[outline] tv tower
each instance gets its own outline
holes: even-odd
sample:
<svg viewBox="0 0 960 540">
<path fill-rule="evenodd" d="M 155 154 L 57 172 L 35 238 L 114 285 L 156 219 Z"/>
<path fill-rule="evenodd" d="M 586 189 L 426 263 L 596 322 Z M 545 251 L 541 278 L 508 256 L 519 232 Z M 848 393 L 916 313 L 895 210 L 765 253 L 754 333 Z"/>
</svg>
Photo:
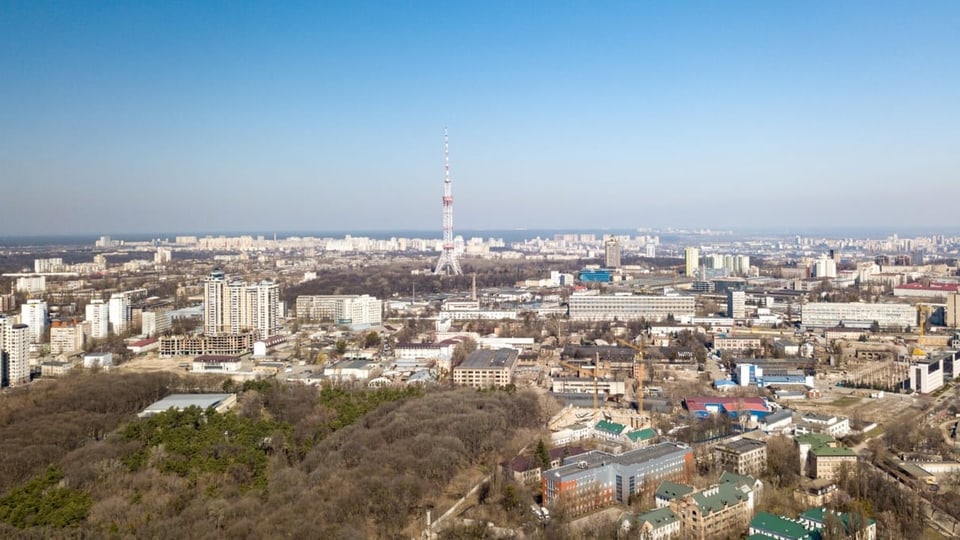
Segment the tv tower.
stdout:
<svg viewBox="0 0 960 540">
<path fill-rule="evenodd" d="M 442 218 L 443 222 L 443 239 L 442 252 L 438 261 L 434 274 L 439 275 L 443 274 L 462 275 L 462 271 L 456 255 L 453 237 L 453 208 L 452 185 L 450 176 L 449 155 L 449 148 L 447 131 L 445 128 L 444 137 L 445 177 L 444 181 Z"/>
</svg>

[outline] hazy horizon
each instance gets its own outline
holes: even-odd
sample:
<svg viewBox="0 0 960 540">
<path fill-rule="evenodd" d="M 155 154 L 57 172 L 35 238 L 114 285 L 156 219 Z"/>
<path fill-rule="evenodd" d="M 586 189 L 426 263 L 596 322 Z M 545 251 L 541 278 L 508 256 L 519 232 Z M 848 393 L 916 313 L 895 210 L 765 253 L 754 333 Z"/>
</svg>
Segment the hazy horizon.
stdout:
<svg viewBox="0 0 960 540">
<path fill-rule="evenodd" d="M 0 177 L 4 189 L 0 236 L 147 234 L 153 231 L 291 231 L 440 230 L 444 129 L 449 127 L 456 230 L 698 228 L 745 230 L 954 229 L 960 186 L 960 4 L 952 2 L 792 3 L 438 3 L 78 3 L 4 1 L 0 29 Z"/>
</svg>

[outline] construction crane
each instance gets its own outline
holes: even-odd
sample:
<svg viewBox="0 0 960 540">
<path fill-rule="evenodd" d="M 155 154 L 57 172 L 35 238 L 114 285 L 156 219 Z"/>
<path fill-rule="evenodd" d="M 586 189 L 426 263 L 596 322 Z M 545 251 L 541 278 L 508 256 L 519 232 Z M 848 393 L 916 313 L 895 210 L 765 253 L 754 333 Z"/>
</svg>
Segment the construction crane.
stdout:
<svg viewBox="0 0 960 540">
<path fill-rule="evenodd" d="M 634 344 L 628 341 L 621 339 L 617 339 L 618 342 L 634 350 L 635 354 L 636 369 L 637 379 L 639 384 L 637 393 L 638 407 L 638 412 L 642 418 L 643 415 L 643 378 L 644 374 L 643 365 L 643 355 L 642 340 L 640 345 Z"/>
</svg>

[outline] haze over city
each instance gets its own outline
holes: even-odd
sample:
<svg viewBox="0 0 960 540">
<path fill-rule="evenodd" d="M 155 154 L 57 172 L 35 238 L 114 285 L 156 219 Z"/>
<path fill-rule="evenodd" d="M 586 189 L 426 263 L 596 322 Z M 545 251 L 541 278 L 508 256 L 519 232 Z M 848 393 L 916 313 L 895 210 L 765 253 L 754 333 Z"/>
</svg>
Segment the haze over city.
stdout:
<svg viewBox="0 0 960 540">
<path fill-rule="evenodd" d="M 6 235 L 171 231 L 439 229 L 444 127 L 449 128 L 458 229 L 676 226 L 734 228 L 773 224 L 780 226 L 946 226 L 960 187 L 957 175 L 960 9 L 954 2 L 788 3 L 512 3 L 258 3 L 239 5 L 176 3 L 4 2 L 0 19 L 0 175 L 5 191 L 0 227 Z"/>
</svg>

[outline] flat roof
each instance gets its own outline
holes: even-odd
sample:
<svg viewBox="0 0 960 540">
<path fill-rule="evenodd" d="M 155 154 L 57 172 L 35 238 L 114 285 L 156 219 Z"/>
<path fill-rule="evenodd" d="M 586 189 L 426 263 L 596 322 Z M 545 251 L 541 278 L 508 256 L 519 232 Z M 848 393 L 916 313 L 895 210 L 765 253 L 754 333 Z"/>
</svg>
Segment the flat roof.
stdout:
<svg viewBox="0 0 960 540">
<path fill-rule="evenodd" d="M 465 369 L 500 369 L 514 366 L 517 361 L 519 352 L 514 349 L 506 348 L 502 348 L 497 350 L 480 349 L 471 353 L 458 368 Z"/>
<path fill-rule="evenodd" d="M 192 406 L 196 406 L 205 409 L 218 406 L 224 401 L 235 396 L 234 394 L 220 393 L 215 394 L 172 394 L 146 407 L 140 414 L 142 416 L 156 414 L 160 413 L 172 408 L 178 410 L 182 410 Z"/>
</svg>

